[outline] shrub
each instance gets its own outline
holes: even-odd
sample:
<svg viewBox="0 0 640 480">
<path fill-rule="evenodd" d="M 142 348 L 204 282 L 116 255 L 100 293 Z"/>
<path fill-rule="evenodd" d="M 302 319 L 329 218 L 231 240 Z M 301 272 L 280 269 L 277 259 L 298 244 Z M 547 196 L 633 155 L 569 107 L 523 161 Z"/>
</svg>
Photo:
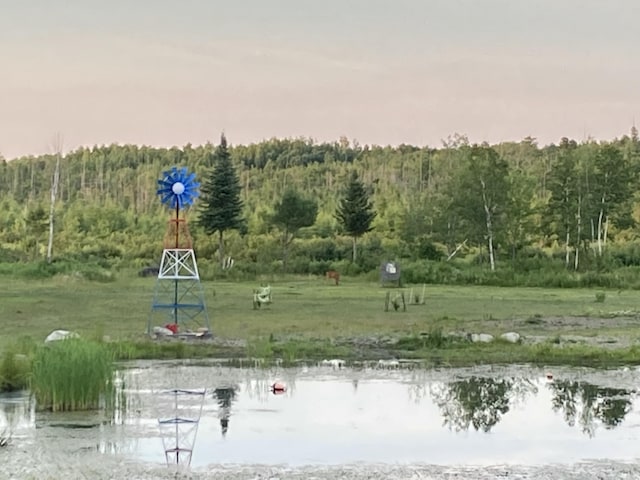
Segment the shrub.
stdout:
<svg viewBox="0 0 640 480">
<path fill-rule="evenodd" d="M 27 356 L 18 352 L 16 348 L 12 347 L 4 351 L 0 363 L 0 392 L 14 391 L 26 388 L 28 383 L 29 365 L 29 360 Z"/>
</svg>

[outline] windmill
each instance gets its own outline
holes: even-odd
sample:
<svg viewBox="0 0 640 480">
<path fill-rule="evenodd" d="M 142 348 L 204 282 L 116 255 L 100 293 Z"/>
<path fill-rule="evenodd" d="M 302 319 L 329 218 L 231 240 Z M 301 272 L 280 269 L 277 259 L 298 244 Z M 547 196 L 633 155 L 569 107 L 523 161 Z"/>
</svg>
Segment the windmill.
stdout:
<svg viewBox="0 0 640 480">
<path fill-rule="evenodd" d="M 185 210 L 192 205 L 199 194 L 199 183 L 195 181 L 195 174 L 188 172 L 186 167 L 173 167 L 163 173 L 163 177 L 158 182 L 159 187 L 157 191 L 162 203 L 176 213 L 169 221 L 164 241 L 164 247 L 156 284 L 151 311 L 148 321 L 147 332 L 150 336 L 160 332 L 180 337 L 211 337 L 211 331 L 195 255 L 185 216 Z"/>
</svg>

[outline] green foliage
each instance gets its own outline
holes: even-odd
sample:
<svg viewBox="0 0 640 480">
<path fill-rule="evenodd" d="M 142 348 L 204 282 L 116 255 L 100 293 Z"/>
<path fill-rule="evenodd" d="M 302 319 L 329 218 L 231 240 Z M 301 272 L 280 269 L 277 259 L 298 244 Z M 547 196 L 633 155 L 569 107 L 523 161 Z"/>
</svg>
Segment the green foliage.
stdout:
<svg viewBox="0 0 640 480">
<path fill-rule="evenodd" d="M 346 233 L 352 237 L 353 241 L 353 254 L 352 259 L 355 263 L 357 257 L 356 252 L 356 239 L 360 237 L 371 230 L 373 219 L 377 216 L 369 199 L 369 195 L 365 189 L 364 185 L 360 180 L 356 171 L 354 169 L 350 176 L 342 198 L 336 211 L 336 218 L 339 222 Z"/>
<path fill-rule="evenodd" d="M 640 167 L 637 142 L 631 138 L 603 142 L 562 140 L 558 145 L 538 146 L 533 139 L 491 145 L 470 146 L 464 136 L 451 138 L 443 148 L 360 146 L 345 139 L 320 144 L 311 139 L 273 139 L 251 145 L 228 147 L 225 138 L 217 148 L 211 145 L 159 148 L 130 145 L 108 145 L 74 150 L 61 159 L 61 190 L 55 209 L 54 259 L 96 265 L 104 269 L 153 265 L 160 257 L 167 216 L 154 193 L 160 172 L 170 164 L 181 164 L 196 172 L 203 183 L 202 196 L 197 201 L 198 215 L 202 215 L 211 199 L 224 201 L 204 225 L 197 219 L 189 224 L 199 259 L 224 259 L 224 251 L 236 261 L 231 273 L 212 269 L 211 278 L 250 278 L 267 273 L 281 257 L 280 240 L 273 232 L 272 206 L 290 189 L 314 199 L 319 207 L 314 224 L 300 231 L 287 254 L 287 270 L 292 273 L 318 272 L 319 262 L 334 263 L 352 258 L 357 239 L 358 247 L 354 271 L 374 276 L 381 260 L 392 258 L 403 263 L 445 259 L 466 239 L 454 258 L 465 260 L 481 251 L 478 265 L 457 264 L 456 283 L 540 284 L 545 277 L 555 285 L 623 285 L 613 277 L 618 268 L 640 265 L 631 213 L 639 211 L 634 182 Z M 3 165 L 3 181 L 0 185 L 0 263 L 34 262 L 43 257 L 54 157 L 46 155 L 16 159 Z M 349 233 L 337 216 L 353 171 L 357 172 L 370 205 L 377 207 L 370 231 L 364 238 L 345 238 L 335 233 Z M 506 269 L 505 275 L 485 275 L 477 271 L 488 267 L 487 220 L 480 177 L 484 184 L 499 272 Z M 57 274 L 50 271 L 15 266 L 36 278 Z M 558 269 L 558 265 L 579 273 L 568 275 Z M 86 274 L 101 278 L 99 268 Z M 244 217 L 248 220 L 248 236 L 244 234 Z M 532 256 L 532 251 L 544 249 L 545 254 Z M 430 277 L 414 270 L 417 279 Z M 208 237 L 218 231 L 218 242 Z"/>
<path fill-rule="evenodd" d="M 30 359 L 28 350 L 23 343 L 16 342 L 3 351 L 0 357 L 0 392 L 13 391 L 27 388 L 30 369 Z"/>
<path fill-rule="evenodd" d="M 68 339 L 44 345 L 37 350 L 34 359 L 30 387 L 40 409 L 50 409 L 54 411 L 70 411 L 94 409 L 111 404 L 114 391 L 112 382 L 114 370 L 113 355 L 104 344 L 78 339 Z"/>
<path fill-rule="evenodd" d="M 300 195 L 296 190 L 289 188 L 285 192 L 281 200 L 276 203 L 274 207 L 274 213 L 272 219 L 272 223 L 282 231 L 283 261 L 284 266 L 286 267 L 289 246 L 300 229 L 314 224 L 318 211 L 317 202 L 312 199 L 308 199 Z"/>
<path fill-rule="evenodd" d="M 595 297 L 595 301 L 598 303 L 604 303 L 606 298 L 606 293 L 604 292 L 596 292 Z"/>
<path fill-rule="evenodd" d="M 104 268 L 104 266 L 95 264 L 90 262 L 84 263 L 77 260 L 58 260 L 52 263 L 42 261 L 31 263 L 0 263 L 0 275 L 7 275 L 24 278 L 37 279 L 42 279 L 51 278 L 58 275 L 75 277 L 92 281 L 103 282 L 110 282 L 114 280 L 115 275 L 113 270 Z"/>
<path fill-rule="evenodd" d="M 300 193 L 290 187 L 285 192 L 281 200 L 276 203 L 274 207 L 274 213 L 272 219 L 272 223 L 283 231 L 285 234 L 294 236 L 299 229 L 313 225 L 318 211 L 317 201 L 303 197 Z"/>
</svg>

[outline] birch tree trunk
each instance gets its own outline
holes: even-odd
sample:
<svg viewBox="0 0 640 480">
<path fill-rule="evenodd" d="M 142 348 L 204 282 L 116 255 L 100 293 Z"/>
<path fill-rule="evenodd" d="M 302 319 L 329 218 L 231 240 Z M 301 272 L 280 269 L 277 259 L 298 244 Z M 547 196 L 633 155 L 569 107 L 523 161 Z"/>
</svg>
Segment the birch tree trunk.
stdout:
<svg viewBox="0 0 640 480">
<path fill-rule="evenodd" d="M 601 207 L 598 217 L 597 234 L 597 236 L 598 256 L 602 256 L 602 236 L 603 222 L 604 214 L 603 207 Z M 604 198 L 603 201 L 604 203 Z"/>
<path fill-rule="evenodd" d="M 579 250 L 581 238 L 581 205 L 582 197 L 583 196 L 579 195 L 578 200 L 578 208 L 576 217 L 577 223 L 577 235 L 575 249 L 574 268 L 577 272 L 579 265 Z"/>
<path fill-rule="evenodd" d="M 492 272 L 495 271 L 495 263 L 493 245 L 492 217 L 491 207 L 488 205 L 485 187 L 486 187 L 484 180 L 480 180 L 482 187 L 483 207 L 484 205 L 488 242 L 488 250 L 490 261 L 490 267 Z"/>
<path fill-rule="evenodd" d="M 52 259 L 52 252 L 54 236 L 54 224 L 55 204 L 59 185 L 60 167 L 60 162 L 62 151 L 62 140 L 59 134 L 55 136 L 54 143 L 54 147 L 56 151 L 56 161 L 51 189 L 51 199 L 49 217 L 49 234 L 46 259 L 47 263 L 51 263 Z"/>
</svg>

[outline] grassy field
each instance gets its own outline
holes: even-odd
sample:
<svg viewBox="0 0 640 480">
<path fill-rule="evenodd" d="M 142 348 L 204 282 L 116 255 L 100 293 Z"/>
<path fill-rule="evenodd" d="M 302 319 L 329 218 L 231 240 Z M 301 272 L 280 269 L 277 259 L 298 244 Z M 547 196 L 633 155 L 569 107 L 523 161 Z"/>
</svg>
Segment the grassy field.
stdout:
<svg viewBox="0 0 640 480">
<path fill-rule="evenodd" d="M 640 338 L 638 315 L 640 308 L 640 292 L 578 289 L 548 289 L 415 285 L 402 288 L 382 288 L 377 284 L 345 279 L 338 287 L 321 277 L 274 279 L 248 283 L 203 282 L 206 305 L 215 337 L 245 340 L 255 346 L 264 341 L 334 343 L 339 339 L 418 338 L 431 332 L 486 333 L 496 335 L 513 330 L 528 338 L 547 337 L 551 343 L 560 344 L 563 338 L 603 339 L 610 343 L 620 342 L 620 348 L 629 346 Z M 0 277 L 2 289 L 0 351 L 17 338 L 27 336 L 39 342 L 54 329 L 74 330 L 84 337 L 101 338 L 106 334 L 113 340 L 140 341 L 144 339 L 156 279 L 120 274 L 115 282 L 96 283 L 73 277 L 59 277 L 49 280 L 29 280 Z M 263 284 L 272 286 L 273 304 L 254 311 L 252 304 L 253 290 Z M 392 299 L 403 292 L 407 303 L 406 311 L 385 311 L 385 296 L 389 293 Z M 424 304 L 411 304 L 410 292 L 420 300 L 424 294 Z M 520 356 L 508 357 L 504 361 L 518 361 Z M 466 355 L 474 355 L 472 346 Z M 504 346 L 503 351 L 510 351 L 511 347 Z"/>
</svg>

